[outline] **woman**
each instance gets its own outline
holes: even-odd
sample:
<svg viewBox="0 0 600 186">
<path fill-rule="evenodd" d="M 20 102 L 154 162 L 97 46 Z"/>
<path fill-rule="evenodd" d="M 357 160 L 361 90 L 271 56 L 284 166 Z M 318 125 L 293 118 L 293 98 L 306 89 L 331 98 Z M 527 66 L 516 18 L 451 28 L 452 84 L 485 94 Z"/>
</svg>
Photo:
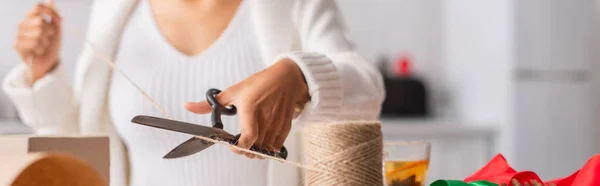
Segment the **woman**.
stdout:
<svg viewBox="0 0 600 186">
<path fill-rule="evenodd" d="M 335 1 L 310 0 L 306 1 L 222 0 L 102 0 L 94 3 L 87 35 L 89 43 L 85 45 L 78 61 L 73 86 L 69 83 L 60 61 L 60 46 L 61 36 L 61 16 L 54 10 L 52 2 L 35 6 L 20 24 L 15 46 L 24 62 L 5 78 L 3 88 L 15 104 L 23 121 L 40 133 L 55 133 L 106 134 L 111 135 L 111 185 L 151 186 L 156 185 L 288 185 L 298 183 L 293 180 L 281 183 L 269 181 L 267 172 L 281 172 L 268 167 L 269 161 L 253 160 L 229 152 L 217 145 L 190 157 L 165 160 L 160 157 L 190 136 L 131 124 L 131 118 L 139 114 L 161 116 L 160 112 L 118 73 L 114 73 L 102 60 L 107 57 L 163 107 L 174 119 L 201 124 L 210 124 L 210 109 L 203 95 L 210 87 L 224 90 L 216 97 L 220 103 L 237 107 L 239 111 L 235 117 L 224 117 L 225 129 L 232 133 L 242 132 L 239 146 L 247 149 L 253 144 L 266 149 L 279 149 L 284 143 L 292 127 L 297 128 L 311 121 L 360 119 L 365 120 L 377 119 L 384 94 L 381 77 L 377 70 L 354 51 L 344 32 Z M 52 17 L 52 23 L 43 22 L 43 14 Z M 25 66 L 31 61 L 31 69 Z M 298 149 L 287 149 L 292 152 Z"/>
</svg>

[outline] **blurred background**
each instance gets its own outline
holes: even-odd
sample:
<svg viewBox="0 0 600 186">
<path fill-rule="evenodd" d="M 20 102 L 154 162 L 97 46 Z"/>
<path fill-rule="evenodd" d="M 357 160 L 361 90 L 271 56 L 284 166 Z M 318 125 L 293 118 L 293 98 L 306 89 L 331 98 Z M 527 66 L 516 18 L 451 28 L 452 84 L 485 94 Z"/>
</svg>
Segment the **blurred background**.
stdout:
<svg viewBox="0 0 600 186">
<path fill-rule="evenodd" d="M 433 146 L 429 178 L 462 179 L 475 171 L 497 153 L 502 153 L 517 170 L 534 170 L 545 180 L 570 175 L 584 164 L 589 157 L 600 152 L 600 119 L 598 115 L 600 79 L 597 75 L 600 70 L 597 62 L 599 55 L 597 2 L 593 0 L 492 0 L 488 1 L 472 0 L 338 0 L 339 6 L 358 50 L 371 61 L 378 62 L 386 77 L 387 98 L 382 116 L 385 140 L 428 140 Z M 0 75 L 3 76 L 20 61 L 13 47 L 17 25 L 36 0 L 0 0 L 0 21 L 3 25 L 0 31 Z M 57 0 L 56 5 L 64 20 L 63 62 L 68 64 L 71 74 L 83 40 L 68 35 L 80 35 L 85 31 L 91 0 Z M 11 102 L 1 92 L 0 97 L 0 133 L 7 134 L 28 132 L 21 124 Z"/>
</svg>

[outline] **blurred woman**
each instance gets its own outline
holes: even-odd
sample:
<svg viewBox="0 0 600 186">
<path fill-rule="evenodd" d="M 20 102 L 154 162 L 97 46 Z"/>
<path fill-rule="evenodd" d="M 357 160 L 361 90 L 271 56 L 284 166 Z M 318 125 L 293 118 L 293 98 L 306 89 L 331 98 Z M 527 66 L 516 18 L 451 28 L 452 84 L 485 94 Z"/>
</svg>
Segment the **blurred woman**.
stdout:
<svg viewBox="0 0 600 186">
<path fill-rule="evenodd" d="M 297 128 L 310 121 L 342 120 L 353 119 L 372 120 L 377 119 L 384 94 L 381 77 L 374 65 L 357 54 L 346 36 L 335 1 L 309 0 L 268 1 L 262 0 L 104 0 L 93 3 L 87 36 L 92 45 L 86 44 L 77 62 L 74 83 L 69 83 L 60 56 L 61 38 L 70 36 L 61 34 L 61 17 L 51 1 L 34 6 L 19 26 L 15 47 L 24 62 L 5 78 L 3 87 L 16 106 L 23 121 L 40 133 L 54 133 L 107 134 L 111 136 L 111 185 L 154 186 L 174 185 L 181 186 L 216 185 L 282 185 L 268 180 L 269 161 L 253 160 L 231 153 L 222 147 L 212 147 L 197 155 L 176 159 L 163 160 L 161 156 L 190 136 L 182 134 L 131 124 L 131 117 L 142 114 L 161 116 L 160 112 L 118 73 L 114 73 L 102 60 L 107 57 L 162 106 L 175 119 L 198 124 L 210 124 L 210 107 L 204 99 L 205 91 L 212 87 L 224 90 L 216 97 L 223 105 L 234 105 L 239 109 L 236 117 L 224 117 L 225 130 L 234 133 L 241 131 L 239 146 L 247 149 L 253 145 L 274 150 L 282 147 L 292 127 Z M 42 19 L 44 15 L 52 17 L 50 24 Z"/>
</svg>

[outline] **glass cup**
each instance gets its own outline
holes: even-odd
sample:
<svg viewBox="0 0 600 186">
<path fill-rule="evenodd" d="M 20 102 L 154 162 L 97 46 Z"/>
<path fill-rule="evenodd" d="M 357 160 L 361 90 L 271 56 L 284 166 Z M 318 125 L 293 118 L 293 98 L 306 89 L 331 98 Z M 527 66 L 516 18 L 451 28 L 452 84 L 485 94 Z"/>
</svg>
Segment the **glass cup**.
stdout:
<svg viewBox="0 0 600 186">
<path fill-rule="evenodd" d="M 424 186 L 428 169 L 430 154 L 430 144 L 426 142 L 414 141 L 395 141 L 393 142 L 385 142 L 384 145 L 383 169 L 386 186 Z"/>
</svg>

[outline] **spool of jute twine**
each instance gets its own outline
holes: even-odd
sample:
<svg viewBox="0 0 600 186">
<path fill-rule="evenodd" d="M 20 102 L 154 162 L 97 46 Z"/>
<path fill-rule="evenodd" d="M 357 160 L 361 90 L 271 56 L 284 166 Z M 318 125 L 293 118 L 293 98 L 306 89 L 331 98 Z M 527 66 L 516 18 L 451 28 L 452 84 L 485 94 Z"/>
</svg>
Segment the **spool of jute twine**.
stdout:
<svg viewBox="0 0 600 186">
<path fill-rule="evenodd" d="M 307 125 L 304 130 L 304 146 L 306 153 L 306 160 L 309 165 L 322 171 L 316 171 L 308 170 L 306 176 L 306 183 L 311 186 L 332 186 L 336 185 L 353 186 L 379 186 L 383 185 L 382 166 L 383 141 L 382 140 L 381 123 L 376 121 L 349 121 L 335 123 Z"/>
</svg>

